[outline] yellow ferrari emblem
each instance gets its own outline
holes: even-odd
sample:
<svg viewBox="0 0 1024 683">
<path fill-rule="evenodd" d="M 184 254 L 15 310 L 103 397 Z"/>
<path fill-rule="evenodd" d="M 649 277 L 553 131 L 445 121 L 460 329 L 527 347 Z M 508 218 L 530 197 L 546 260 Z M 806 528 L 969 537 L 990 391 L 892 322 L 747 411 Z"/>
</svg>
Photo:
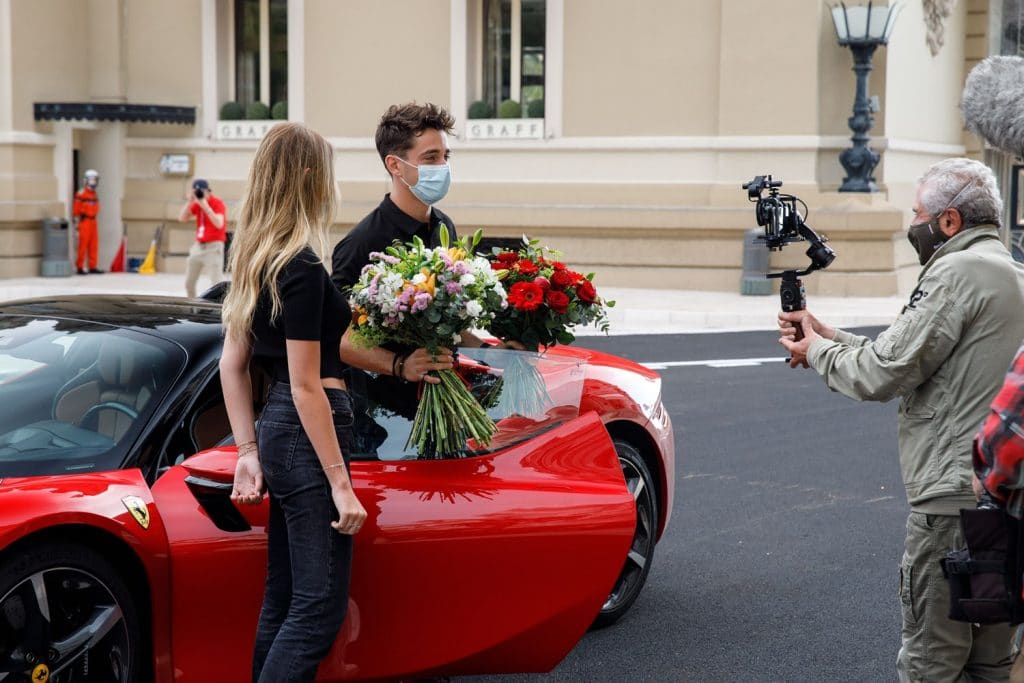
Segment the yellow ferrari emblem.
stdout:
<svg viewBox="0 0 1024 683">
<path fill-rule="evenodd" d="M 39 664 L 33 669 L 32 676 L 32 681 L 38 683 L 47 683 L 50 673 L 46 664 Z"/>
<path fill-rule="evenodd" d="M 136 496 L 125 496 L 122 501 L 128 511 L 143 529 L 148 529 L 150 522 L 150 517 L 148 508 L 145 502 L 140 498 Z"/>
</svg>

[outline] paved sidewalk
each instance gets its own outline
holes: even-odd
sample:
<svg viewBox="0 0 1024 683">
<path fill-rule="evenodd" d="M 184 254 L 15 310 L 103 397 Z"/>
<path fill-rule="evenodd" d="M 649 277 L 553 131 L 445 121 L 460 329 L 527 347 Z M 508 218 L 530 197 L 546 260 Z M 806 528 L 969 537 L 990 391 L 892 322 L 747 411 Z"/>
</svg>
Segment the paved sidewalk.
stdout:
<svg viewBox="0 0 1024 683">
<path fill-rule="evenodd" d="M 763 296 L 744 296 L 736 293 L 601 287 L 601 296 L 617 303 L 609 312 L 612 334 L 680 333 L 737 330 L 770 330 L 776 327 L 775 319 L 779 304 L 777 295 Z M 0 301 L 77 293 L 119 293 L 184 296 L 184 275 L 161 273 L 146 275 L 131 273 L 46 278 L 0 279 Z M 895 318 L 904 302 L 904 297 L 822 297 L 809 297 L 809 307 L 831 324 L 841 327 L 888 324 Z M 576 330 L 577 336 L 599 333 L 591 328 Z M 209 283 L 202 278 L 199 283 L 200 293 Z"/>
</svg>

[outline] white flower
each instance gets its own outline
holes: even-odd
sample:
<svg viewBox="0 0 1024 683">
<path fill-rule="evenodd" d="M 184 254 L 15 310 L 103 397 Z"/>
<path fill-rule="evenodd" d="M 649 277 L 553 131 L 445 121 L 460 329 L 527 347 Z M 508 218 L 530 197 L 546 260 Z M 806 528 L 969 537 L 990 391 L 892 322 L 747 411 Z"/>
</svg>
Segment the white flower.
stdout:
<svg viewBox="0 0 1024 683">
<path fill-rule="evenodd" d="M 459 284 L 464 287 L 472 286 L 476 281 L 476 277 L 472 273 L 468 273 L 461 276 L 459 280 Z"/>
<path fill-rule="evenodd" d="M 456 344 L 458 344 L 461 340 L 461 334 L 459 333 L 454 333 L 452 336 L 452 342 Z"/>
<path fill-rule="evenodd" d="M 483 307 L 478 301 L 472 300 L 466 303 L 466 311 L 470 317 L 478 317 L 483 311 Z"/>
<path fill-rule="evenodd" d="M 411 282 L 417 285 L 426 282 L 427 276 L 422 273 L 418 273 L 412 278 Z"/>
</svg>

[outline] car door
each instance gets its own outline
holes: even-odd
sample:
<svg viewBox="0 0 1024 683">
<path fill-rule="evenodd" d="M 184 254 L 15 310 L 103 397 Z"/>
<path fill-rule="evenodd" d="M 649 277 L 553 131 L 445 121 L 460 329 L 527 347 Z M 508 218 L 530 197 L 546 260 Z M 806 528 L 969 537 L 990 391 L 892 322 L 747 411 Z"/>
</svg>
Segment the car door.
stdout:
<svg viewBox="0 0 1024 683">
<path fill-rule="evenodd" d="M 320 681 L 351 680 L 442 672 L 447 674 L 548 670 L 560 661 L 587 629 L 612 587 L 632 537 L 635 510 L 608 434 L 594 414 L 584 415 L 500 452 L 465 459 L 353 462 L 353 484 L 370 517 L 356 540 L 349 612 L 338 641 L 321 668 Z M 264 581 L 266 504 L 238 511 L 227 498 L 235 457 L 230 449 L 208 451 L 171 468 L 153 487 L 153 495 L 165 525 L 170 545 L 173 661 L 182 681 L 227 680 L 249 666 Z"/>
</svg>

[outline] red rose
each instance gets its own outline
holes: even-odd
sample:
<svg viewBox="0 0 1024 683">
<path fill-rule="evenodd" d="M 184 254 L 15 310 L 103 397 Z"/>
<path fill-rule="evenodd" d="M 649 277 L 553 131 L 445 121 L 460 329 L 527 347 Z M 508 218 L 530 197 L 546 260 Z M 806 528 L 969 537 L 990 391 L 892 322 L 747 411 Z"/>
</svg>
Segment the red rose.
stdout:
<svg viewBox="0 0 1024 683">
<path fill-rule="evenodd" d="M 517 309 L 527 311 L 532 311 L 537 309 L 544 301 L 544 293 L 541 287 L 531 282 L 520 282 L 513 285 L 508 294 L 508 301 Z"/>
<path fill-rule="evenodd" d="M 552 274 L 550 281 L 552 286 L 557 289 L 564 289 L 574 284 L 575 280 L 567 270 L 556 270 Z"/>
<path fill-rule="evenodd" d="M 565 271 L 566 267 L 564 263 L 558 261 L 554 261 L 550 264 L 555 271 Z"/>
<path fill-rule="evenodd" d="M 515 265 L 516 269 L 521 273 L 525 275 L 536 275 L 539 271 L 538 267 L 531 261 L 526 259 L 518 260 Z"/>
<path fill-rule="evenodd" d="M 492 270 L 498 271 L 507 269 L 507 265 L 501 262 L 497 261 L 492 261 L 490 264 Z"/>
<path fill-rule="evenodd" d="M 518 255 L 514 252 L 500 252 L 496 257 L 499 262 L 506 263 L 510 264 L 515 262 L 518 258 Z"/>
<path fill-rule="evenodd" d="M 547 292 L 545 299 L 548 305 L 553 311 L 560 314 L 564 314 L 567 310 L 569 302 L 569 298 L 564 292 L 556 290 L 551 290 Z"/>
<path fill-rule="evenodd" d="M 590 281 L 584 278 L 577 288 L 577 293 L 581 301 L 590 304 L 594 303 L 597 299 L 596 289 Z"/>
<path fill-rule="evenodd" d="M 532 281 L 540 287 L 546 292 L 550 289 L 551 285 L 550 281 L 546 278 L 542 276 L 538 276 Z"/>
<path fill-rule="evenodd" d="M 581 274 L 574 271 L 568 270 L 564 271 L 571 277 L 572 284 L 577 285 L 586 280 L 586 278 Z"/>
</svg>

